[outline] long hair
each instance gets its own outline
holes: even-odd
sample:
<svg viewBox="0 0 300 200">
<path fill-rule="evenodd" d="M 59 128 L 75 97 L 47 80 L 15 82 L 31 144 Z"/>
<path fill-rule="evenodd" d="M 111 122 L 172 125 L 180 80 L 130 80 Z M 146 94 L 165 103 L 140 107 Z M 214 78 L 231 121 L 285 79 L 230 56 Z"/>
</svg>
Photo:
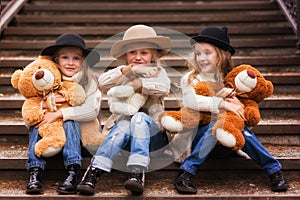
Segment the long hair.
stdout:
<svg viewBox="0 0 300 200">
<path fill-rule="evenodd" d="M 85 89 L 86 93 L 87 91 L 90 87 L 91 82 L 94 81 L 97 85 L 98 89 L 99 87 L 96 75 L 91 69 L 89 65 L 87 63 L 85 59 L 84 60 L 81 65 L 82 77 L 80 81 L 79 80 L 79 84 Z"/>
<path fill-rule="evenodd" d="M 224 50 L 212 45 L 214 48 L 216 52 L 216 66 L 217 70 L 215 74 L 215 77 L 216 81 L 222 83 L 224 79 L 225 76 L 233 69 L 234 65 L 230 52 Z M 190 62 L 188 62 L 188 68 L 190 69 L 191 73 L 191 74 L 188 79 L 189 83 L 191 84 L 192 82 L 199 73 L 198 68 L 199 70 L 198 64 L 196 59 L 196 55 L 197 54 L 193 53 L 193 60 Z"/>
</svg>

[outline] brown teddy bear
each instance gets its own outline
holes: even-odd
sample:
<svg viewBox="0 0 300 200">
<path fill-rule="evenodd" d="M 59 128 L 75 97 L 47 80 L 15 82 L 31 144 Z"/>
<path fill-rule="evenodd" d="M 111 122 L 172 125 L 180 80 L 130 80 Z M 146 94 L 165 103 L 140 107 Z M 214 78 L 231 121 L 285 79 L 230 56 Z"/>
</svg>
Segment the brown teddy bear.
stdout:
<svg viewBox="0 0 300 200">
<path fill-rule="evenodd" d="M 225 88 L 218 84 L 207 82 L 199 82 L 194 89 L 196 94 L 210 96 L 217 96 L 222 97 L 226 100 L 234 95 L 241 101 L 245 107 L 244 115 L 247 121 L 245 121 L 232 112 L 226 111 L 220 111 L 217 117 L 217 121 L 213 128 L 213 133 L 221 144 L 236 151 L 241 149 L 245 142 L 242 132 L 244 125 L 251 127 L 257 125 L 260 120 L 260 113 L 258 104 L 266 98 L 271 96 L 273 92 L 273 86 L 271 82 L 267 80 L 265 80 L 261 73 L 253 67 L 249 65 L 244 64 L 234 68 L 232 71 L 228 73 L 224 80 Z M 166 130 L 170 132 L 179 132 L 196 127 L 200 123 L 201 126 L 209 123 L 211 115 L 210 113 L 201 112 L 189 109 L 190 108 L 182 108 L 178 111 L 166 111 L 160 115 L 160 125 Z"/>
<path fill-rule="evenodd" d="M 55 103 L 53 100 L 55 94 L 58 93 L 63 95 L 68 102 L 61 105 L 61 107 L 72 106 L 76 106 L 82 104 L 85 100 L 85 91 L 80 85 L 74 82 L 66 81 L 62 81 L 60 72 L 56 63 L 54 63 L 48 56 L 39 56 L 36 60 L 27 65 L 23 70 L 16 70 L 13 74 L 11 80 L 12 86 L 17 89 L 26 98 L 22 107 L 22 116 L 26 124 L 30 126 L 38 124 L 43 118 L 45 112 L 57 111 Z M 65 133 L 63 127 L 63 120 L 61 119 L 52 123 L 43 125 L 39 127 L 39 133 L 42 139 L 38 141 L 35 147 L 35 154 L 39 157 L 41 156 L 48 157 L 52 156 L 60 152 L 65 143 L 66 139 Z M 47 101 L 49 109 L 43 110 L 41 102 L 46 99 Z"/>
</svg>

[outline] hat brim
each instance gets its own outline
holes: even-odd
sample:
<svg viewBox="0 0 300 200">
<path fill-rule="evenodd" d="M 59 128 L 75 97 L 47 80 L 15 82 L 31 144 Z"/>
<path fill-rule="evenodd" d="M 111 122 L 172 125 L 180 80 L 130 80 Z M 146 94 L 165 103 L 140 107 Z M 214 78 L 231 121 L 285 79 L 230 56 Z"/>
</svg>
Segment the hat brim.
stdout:
<svg viewBox="0 0 300 200">
<path fill-rule="evenodd" d="M 53 56 L 56 51 L 64 47 L 69 46 L 73 46 L 82 49 L 88 63 L 90 67 L 92 67 L 97 63 L 100 61 L 100 55 L 97 51 L 88 49 L 84 49 L 74 45 L 52 45 L 43 49 L 40 54 L 42 56 Z"/>
<path fill-rule="evenodd" d="M 134 43 L 142 42 L 155 44 L 157 49 L 160 50 L 160 57 L 161 57 L 169 52 L 171 48 L 171 41 L 168 37 L 158 36 L 156 37 L 142 38 L 126 40 L 122 40 L 115 42 L 112 46 L 110 53 L 114 58 L 118 58 L 123 55 L 131 49 L 125 48 L 126 45 Z"/>
<path fill-rule="evenodd" d="M 236 51 L 232 46 L 219 40 L 215 38 L 204 36 L 203 36 L 197 35 L 199 36 L 192 37 L 192 39 L 190 41 L 191 44 L 193 45 L 198 42 L 206 42 L 214 45 L 226 51 L 228 51 L 232 54 L 230 55 L 234 55 Z"/>
</svg>

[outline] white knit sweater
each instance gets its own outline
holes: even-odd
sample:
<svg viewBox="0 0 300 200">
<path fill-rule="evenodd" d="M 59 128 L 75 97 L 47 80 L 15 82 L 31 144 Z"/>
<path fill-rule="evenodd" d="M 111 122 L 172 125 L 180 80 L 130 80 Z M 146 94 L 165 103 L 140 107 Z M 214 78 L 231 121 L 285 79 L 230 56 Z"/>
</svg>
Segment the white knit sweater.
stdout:
<svg viewBox="0 0 300 200">
<path fill-rule="evenodd" d="M 69 120 L 73 120 L 81 122 L 90 121 L 94 120 L 97 116 L 100 109 L 101 103 L 101 93 L 97 87 L 96 81 L 92 81 L 89 88 L 86 91 L 86 97 L 85 101 L 82 105 L 73 107 L 69 107 L 60 109 L 61 113 L 62 111 L 63 119 L 64 121 Z M 81 74 L 80 72 L 71 77 L 64 77 L 63 75 L 63 80 L 76 80 L 77 83 L 81 78 Z"/>
<path fill-rule="evenodd" d="M 209 97 L 200 95 L 196 95 L 192 85 L 188 82 L 188 78 L 192 72 L 188 72 L 182 77 L 181 82 L 182 91 L 183 99 L 183 105 L 186 107 L 196 110 L 200 111 L 204 111 L 213 113 L 217 113 L 219 112 L 219 108 L 218 107 L 220 103 L 223 99 L 218 97 Z M 214 73 L 201 73 L 196 76 L 196 82 L 199 81 L 211 81 L 216 82 L 215 78 L 214 77 Z"/>
</svg>

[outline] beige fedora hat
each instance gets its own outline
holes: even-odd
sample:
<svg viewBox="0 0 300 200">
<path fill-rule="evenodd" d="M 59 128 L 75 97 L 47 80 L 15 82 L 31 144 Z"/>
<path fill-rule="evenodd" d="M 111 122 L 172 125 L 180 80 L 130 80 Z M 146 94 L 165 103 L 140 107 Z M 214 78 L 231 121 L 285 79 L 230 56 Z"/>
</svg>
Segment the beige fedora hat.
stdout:
<svg viewBox="0 0 300 200">
<path fill-rule="evenodd" d="M 159 36 L 157 34 L 155 30 L 151 27 L 144 25 L 134 25 L 127 29 L 124 34 L 123 39 L 118 41 L 113 44 L 110 53 L 114 58 L 117 58 L 129 51 L 132 50 L 140 48 L 153 48 L 158 49 L 160 53 L 160 57 L 164 55 L 170 51 L 171 47 L 171 41 L 169 37 Z"/>
</svg>

